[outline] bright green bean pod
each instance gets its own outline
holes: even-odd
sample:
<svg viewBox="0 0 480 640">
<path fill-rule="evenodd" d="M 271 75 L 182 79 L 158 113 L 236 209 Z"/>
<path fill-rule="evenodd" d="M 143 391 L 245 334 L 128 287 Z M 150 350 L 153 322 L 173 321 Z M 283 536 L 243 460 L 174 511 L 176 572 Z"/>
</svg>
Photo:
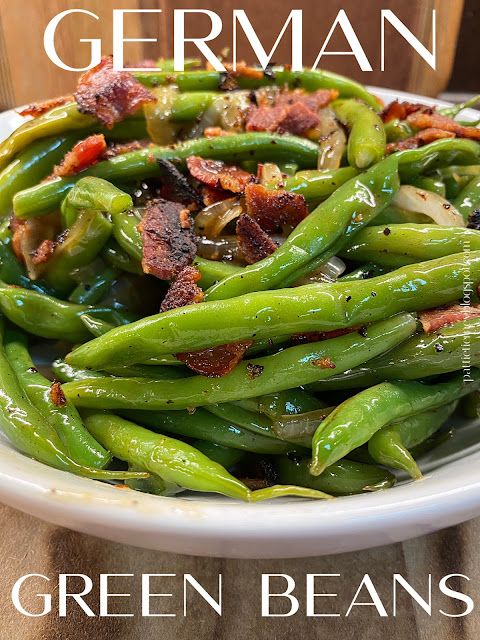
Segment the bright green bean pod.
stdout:
<svg viewBox="0 0 480 640">
<path fill-rule="evenodd" d="M 52 362 L 51 368 L 55 379 L 61 382 L 66 382 L 74 380 L 81 380 L 90 377 L 101 377 L 106 374 L 103 372 L 99 372 L 88 369 L 82 369 L 68 365 L 62 358 L 58 358 Z"/>
<path fill-rule="evenodd" d="M 250 431 L 274 438 L 275 436 L 271 429 L 272 423 L 265 415 L 249 410 L 231 403 L 223 403 L 219 404 L 210 404 L 205 407 L 210 413 L 225 420 L 246 428 Z"/>
<path fill-rule="evenodd" d="M 324 391 L 365 387 L 377 384 L 385 380 L 413 380 L 450 373 L 462 369 L 465 364 L 465 347 L 470 351 L 469 362 L 470 366 L 480 366 L 480 317 L 475 317 L 444 327 L 430 334 L 419 333 L 413 336 L 387 354 L 374 359 L 368 365 L 357 368 L 342 375 L 323 382 L 311 385 L 312 391 L 320 392 Z"/>
<path fill-rule="evenodd" d="M 358 175 L 358 171 L 353 167 L 342 167 L 337 169 L 309 170 L 299 171 L 293 176 L 289 177 L 283 182 L 282 187 L 286 190 L 303 195 L 307 201 L 314 202 L 327 199 L 339 186 Z"/>
<path fill-rule="evenodd" d="M 432 172 L 440 168 L 455 165 L 471 165 L 480 163 L 480 144 L 473 140 L 457 138 L 437 140 L 417 149 L 406 150 L 395 153 L 399 161 L 399 171 L 402 183 L 406 182 L 423 173 Z"/>
<path fill-rule="evenodd" d="M 99 468 L 103 468 L 111 462 L 111 454 L 98 444 L 85 428 L 77 411 L 71 403 L 56 405 L 51 398 L 51 382 L 37 371 L 31 358 L 28 349 L 26 336 L 17 331 L 7 329 L 4 349 L 8 360 L 28 398 L 37 409 L 54 428 L 66 449 L 69 456 L 79 464 Z"/>
<path fill-rule="evenodd" d="M 420 479 L 422 474 L 414 458 L 409 450 L 421 443 L 434 434 L 441 427 L 454 411 L 457 403 L 452 401 L 446 408 L 444 406 L 409 417 L 400 422 L 391 424 L 376 432 L 368 442 L 368 450 L 370 455 L 377 463 L 388 467 L 405 471 L 414 479 Z"/>
<path fill-rule="evenodd" d="M 61 210 L 64 224 L 64 228 L 70 228 L 75 221 L 80 210 L 94 210 L 103 212 L 114 215 L 132 207 L 133 203 L 130 195 L 122 191 L 109 182 L 100 178 L 96 178 L 92 176 L 87 176 L 79 179 L 75 185 L 68 193 L 62 203 Z"/>
<path fill-rule="evenodd" d="M 339 280 L 343 282 L 348 281 L 359 281 L 367 279 L 381 275 L 387 271 L 384 268 L 374 263 L 369 262 L 340 277 Z"/>
<path fill-rule="evenodd" d="M 67 356 L 67 362 L 80 366 L 100 369 L 107 363 L 127 364 L 144 361 L 159 355 L 196 350 L 246 339 L 264 339 L 272 336 L 317 331 L 326 331 L 369 323 L 405 311 L 416 311 L 454 302 L 463 296 L 466 274 L 476 285 L 480 280 L 480 252 L 472 251 L 408 266 L 368 280 L 307 285 L 291 289 L 253 293 L 231 300 L 205 302 L 151 316 L 111 331 L 106 335 L 79 347 Z"/>
<path fill-rule="evenodd" d="M 118 458 L 148 471 L 158 476 L 168 483 L 173 483 L 190 490 L 219 493 L 236 499 L 249 500 L 250 492 L 244 484 L 232 476 L 222 467 L 186 443 L 155 433 L 117 416 L 105 413 L 93 413 L 86 416 L 85 423 L 90 433 Z"/>
<path fill-rule="evenodd" d="M 226 468 L 227 470 L 230 469 L 243 459 L 245 458 L 245 453 L 237 449 L 230 448 L 204 440 L 193 440 L 191 445 L 210 459 Z"/>
<path fill-rule="evenodd" d="M 33 143 L 6 166 L 0 174 L 0 216 L 11 215 L 13 197 L 17 192 L 37 184 L 50 175 L 54 166 L 60 162 L 67 151 L 71 149 L 78 137 L 77 135 L 64 136 L 42 139 Z"/>
<path fill-rule="evenodd" d="M 276 420 L 284 416 L 300 414 L 313 411 L 324 408 L 326 404 L 314 396 L 305 391 L 303 388 L 298 387 L 291 389 L 240 401 L 237 404 L 249 410 L 262 413 L 272 420 Z"/>
<path fill-rule="evenodd" d="M 406 121 L 398 120 L 399 119 L 394 119 L 384 124 L 384 126 L 387 142 L 395 142 L 406 139 L 414 135 L 414 131 Z"/>
<path fill-rule="evenodd" d="M 424 190 L 430 191 L 439 195 L 444 198 L 446 197 L 446 190 L 445 183 L 441 179 L 430 176 L 425 176 L 421 175 L 417 177 L 412 179 L 409 184 L 410 184 Z"/>
<path fill-rule="evenodd" d="M 385 470 L 370 464 L 365 464 L 348 460 L 342 460 L 329 466 L 319 477 L 312 476 L 309 471 L 309 460 L 292 458 L 288 456 L 283 456 L 275 459 L 275 467 L 281 482 L 294 484 L 324 491 L 330 494 L 338 496 L 371 492 L 389 488 L 395 484 L 395 478 L 392 474 Z"/>
<path fill-rule="evenodd" d="M 97 273 L 86 281 L 81 283 L 73 290 L 69 296 L 69 301 L 79 304 L 86 304 L 90 305 L 97 304 L 106 295 L 113 284 L 118 278 L 120 271 L 112 267 L 108 267 Z"/>
<path fill-rule="evenodd" d="M 337 117 L 349 130 L 347 149 L 348 162 L 353 167 L 363 170 L 380 161 L 386 153 L 386 135 L 382 120 L 375 109 L 358 100 L 338 100 L 332 103 L 332 107 Z"/>
<path fill-rule="evenodd" d="M 105 409 L 127 409 L 172 410 L 233 401 L 265 394 L 331 377 L 334 371 L 340 373 L 360 364 L 391 348 L 412 334 L 416 327 L 416 319 L 408 314 L 402 314 L 373 325 L 360 333 L 355 332 L 325 341 L 292 347 L 272 355 L 239 364 L 228 376 L 218 379 L 196 376 L 181 380 L 163 380 L 132 378 L 97 378 L 64 384 L 64 393 L 78 406 Z"/>
<path fill-rule="evenodd" d="M 462 215 L 465 221 L 468 222 L 469 218 L 476 210 L 480 209 L 480 175 L 472 179 L 461 191 L 455 199 L 453 204 Z"/>
<path fill-rule="evenodd" d="M 249 292 L 275 288 L 282 285 L 292 275 L 298 276 L 299 270 L 308 265 L 317 258 L 323 256 L 333 246 L 337 247 L 338 242 L 343 243 L 363 226 L 370 221 L 389 204 L 399 187 L 396 158 L 390 157 L 373 167 L 365 173 L 347 182 L 340 187 L 297 226 L 281 246 L 270 256 L 221 281 L 207 291 L 206 300 L 217 300 L 235 297 Z"/>
<path fill-rule="evenodd" d="M 447 382 L 427 386 L 418 382 L 385 382 L 360 392 L 339 405 L 320 425 L 312 440 L 312 462 L 309 471 L 314 475 L 320 475 L 325 468 L 344 457 L 351 451 L 369 441 L 374 434 L 392 421 L 397 421 L 415 414 L 445 405 L 480 387 L 480 370 L 472 370 L 470 381 L 465 381 L 463 372 L 456 374 Z"/>
<path fill-rule="evenodd" d="M 448 227 L 436 225 L 409 224 L 392 224 L 366 227 L 359 232 L 351 243 L 341 253 L 342 257 L 359 262 L 365 262 L 370 261 L 382 266 L 393 268 L 428 260 L 438 259 L 465 251 L 480 251 L 480 232 L 473 229 L 466 229 L 462 227 Z"/>
<path fill-rule="evenodd" d="M 110 238 L 104 247 L 101 254 L 103 259 L 114 268 L 119 270 L 138 275 L 142 275 L 143 273 L 140 263 L 129 254 L 123 250 L 113 238 Z"/>
<path fill-rule="evenodd" d="M 234 138 L 230 136 L 222 136 L 214 138 L 197 138 L 166 147 L 152 145 L 144 149 L 123 154 L 95 164 L 76 176 L 56 179 L 19 192 L 14 197 L 14 212 L 18 217 L 27 218 L 45 214 L 57 208 L 68 192 L 81 177 L 88 175 L 119 183 L 140 178 L 155 177 L 158 172 L 156 160 L 161 158 L 182 161 L 193 155 L 237 163 L 243 160 L 255 158 L 259 162 L 289 160 L 296 161 L 301 168 L 312 168 L 317 164 L 318 146 L 305 138 L 260 132 L 237 134 Z"/>
<path fill-rule="evenodd" d="M 46 284 L 61 295 L 65 295 L 74 288 L 75 282 L 72 275 L 74 270 L 90 264 L 99 253 L 112 233 L 112 224 L 101 212 L 93 210 L 81 210 L 62 243 L 57 245 L 51 257 L 47 262 L 44 277 Z"/>
<path fill-rule="evenodd" d="M 379 110 L 380 104 L 376 97 L 372 94 L 362 85 L 348 78 L 329 71 L 308 69 L 300 71 L 292 71 L 283 67 L 274 66 L 271 73 L 259 78 L 239 75 L 235 79 L 241 89 L 253 89 L 274 84 L 281 86 L 288 85 L 295 88 L 301 87 L 307 91 L 315 91 L 322 88 L 335 89 L 339 92 L 340 97 L 357 98 Z M 176 84 L 181 92 L 190 91 L 218 91 L 222 86 L 224 76 L 221 72 L 210 70 L 198 70 L 200 71 L 164 72 L 138 71 L 134 72 L 135 77 L 143 84 L 150 87 L 155 87 L 167 84 Z"/>
<path fill-rule="evenodd" d="M 121 412 L 126 418 L 161 433 L 169 433 L 191 438 L 203 440 L 234 449 L 263 455 L 282 454 L 292 450 L 293 445 L 260 433 L 256 433 L 229 420 L 226 420 L 214 415 L 202 408 L 197 408 L 193 415 L 185 411 L 163 411 L 134 410 Z"/>
</svg>

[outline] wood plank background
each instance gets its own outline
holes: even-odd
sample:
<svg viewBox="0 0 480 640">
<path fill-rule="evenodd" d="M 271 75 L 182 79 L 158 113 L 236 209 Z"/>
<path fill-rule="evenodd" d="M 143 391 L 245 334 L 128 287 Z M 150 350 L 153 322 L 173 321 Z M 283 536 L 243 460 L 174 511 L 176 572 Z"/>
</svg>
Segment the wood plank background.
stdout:
<svg viewBox="0 0 480 640">
<path fill-rule="evenodd" d="M 240 3 L 235 0 L 92 0 L 82 0 L 72 3 L 61 0 L 23 0 L 19 2 L 0 0 L 0 109 L 68 92 L 74 87 L 76 74 L 59 69 L 47 57 L 43 49 L 43 32 L 50 19 L 67 8 L 84 8 L 100 16 L 99 22 L 80 14 L 67 17 L 58 30 L 57 47 L 60 56 L 72 67 L 82 67 L 89 62 L 89 44 L 79 42 L 80 38 L 102 37 L 104 54 L 111 52 L 112 30 L 112 8 L 162 9 L 163 14 L 133 14 L 125 19 L 128 36 L 158 38 L 158 43 L 133 43 L 126 45 L 125 59 L 134 61 L 143 57 L 172 56 L 172 8 L 208 8 L 220 14 L 224 22 L 223 33 L 211 46 L 218 52 L 231 43 L 233 8 L 245 9 L 267 50 L 272 46 L 290 10 L 296 8 L 304 11 L 304 62 L 308 65 L 313 63 L 338 11 L 345 9 L 374 68 L 374 72 L 361 72 L 352 56 L 333 56 L 324 58 L 323 66 L 355 77 L 363 82 L 435 95 L 445 88 L 450 75 L 464 0 L 361 0 L 330 0 L 326 2 L 299 0 L 294 3 L 279 3 L 275 0 L 244 0 Z M 386 72 L 380 72 L 380 8 L 390 8 L 424 43 L 429 45 L 431 10 L 436 8 L 438 25 L 437 33 L 438 70 L 434 73 L 393 28 L 387 28 Z M 186 23 L 194 35 L 203 35 L 209 27 L 207 19 L 196 18 Z M 239 38 L 239 52 L 248 62 L 254 59 L 247 41 Z M 346 45 L 344 38 L 339 34 L 331 40 L 330 50 L 343 50 Z M 280 61 L 288 56 L 289 44 L 286 39 L 274 56 Z"/>
</svg>

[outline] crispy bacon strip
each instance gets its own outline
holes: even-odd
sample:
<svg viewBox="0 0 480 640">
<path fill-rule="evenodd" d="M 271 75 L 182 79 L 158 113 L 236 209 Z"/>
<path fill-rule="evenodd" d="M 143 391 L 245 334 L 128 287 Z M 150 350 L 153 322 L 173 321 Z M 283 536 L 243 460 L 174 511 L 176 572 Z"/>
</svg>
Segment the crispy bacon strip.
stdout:
<svg viewBox="0 0 480 640">
<path fill-rule="evenodd" d="M 38 265 L 46 263 L 52 255 L 55 249 L 56 244 L 53 240 L 49 239 L 44 239 L 41 243 L 32 256 L 32 260 L 33 264 Z"/>
<path fill-rule="evenodd" d="M 36 103 L 33 103 L 27 106 L 20 111 L 18 111 L 19 115 L 26 117 L 27 116 L 31 116 L 35 118 L 40 116 L 54 108 L 73 101 L 73 95 L 67 95 Z"/>
<path fill-rule="evenodd" d="M 402 102 L 395 100 L 386 106 L 381 115 L 383 122 L 387 123 L 388 122 L 395 119 L 404 120 L 410 115 L 417 112 L 428 113 L 433 113 L 434 108 L 420 103 Z"/>
<path fill-rule="evenodd" d="M 472 306 L 455 305 L 447 308 L 439 308 L 427 310 L 419 314 L 420 321 L 425 332 L 426 333 L 432 333 L 446 326 L 474 317 L 480 316 L 480 307 Z"/>
<path fill-rule="evenodd" d="M 265 74 L 264 70 L 247 65 L 247 63 L 243 61 L 237 61 L 235 70 L 232 63 L 224 63 L 225 69 L 228 74 L 234 77 L 244 77 L 252 79 L 257 79 L 261 80 L 264 78 Z"/>
<path fill-rule="evenodd" d="M 17 259 L 26 266 L 29 277 L 33 280 L 37 279 L 43 270 L 42 267 L 47 261 L 53 252 L 55 245 L 55 240 L 60 230 L 59 217 L 58 213 L 37 217 L 27 220 L 22 220 L 12 216 L 10 220 L 10 229 L 12 232 L 12 249 Z"/>
<path fill-rule="evenodd" d="M 254 219 L 247 214 L 242 213 L 237 222 L 236 229 L 238 247 L 243 257 L 248 264 L 252 264 L 261 260 L 269 256 L 276 250 L 277 246 L 267 233 L 266 233 Z"/>
<path fill-rule="evenodd" d="M 229 136 L 236 135 L 234 131 L 229 131 L 225 130 L 218 126 L 213 127 L 206 127 L 203 133 L 205 138 L 224 137 Z"/>
<path fill-rule="evenodd" d="M 60 382 L 54 380 L 50 387 L 50 398 L 54 405 L 61 407 L 67 404 L 67 400 L 65 396 Z"/>
<path fill-rule="evenodd" d="M 338 98 L 339 92 L 334 89 L 322 89 L 309 93 L 301 89 L 296 89 L 292 91 L 282 91 L 277 98 L 275 104 L 277 106 L 289 106 L 301 104 L 313 111 L 317 111 L 322 108 L 325 108 L 332 101 Z"/>
<path fill-rule="evenodd" d="M 205 206 L 208 206 L 215 203 L 226 199 L 231 197 L 231 193 L 228 192 L 222 189 L 218 189 L 204 185 L 201 190 L 203 202 Z"/>
<path fill-rule="evenodd" d="M 173 163 L 165 159 L 158 159 L 157 162 L 159 170 L 159 176 L 161 180 L 161 195 L 164 199 L 184 204 L 193 210 L 202 204 L 202 198 L 192 187 L 185 176 L 179 171 Z"/>
<path fill-rule="evenodd" d="M 135 151 L 143 149 L 151 144 L 151 139 L 143 139 L 141 140 L 133 140 L 129 142 L 125 142 L 114 144 L 109 145 L 105 151 L 102 155 L 102 159 L 110 159 L 114 157 Z"/>
<path fill-rule="evenodd" d="M 245 189 L 245 198 L 247 213 L 259 224 L 262 229 L 268 233 L 276 231 L 280 226 L 285 225 L 295 226 L 308 215 L 308 211 L 305 200 L 303 195 L 290 192 L 281 189 L 275 190 L 268 190 L 263 185 L 248 183 Z"/>
<path fill-rule="evenodd" d="M 198 351 L 185 353 L 179 353 L 175 356 L 190 368 L 201 375 L 209 377 L 221 377 L 226 375 L 232 371 L 242 359 L 249 347 L 253 344 L 252 339 L 240 342 L 232 343 Z"/>
<path fill-rule="evenodd" d="M 193 266 L 188 266 L 181 270 L 174 282 L 170 286 L 161 304 L 160 309 L 161 312 L 188 305 L 201 302 L 204 298 L 204 294 L 201 288 L 196 283 L 200 280 L 201 275 L 197 268 Z"/>
<path fill-rule="evenodd" d="M 142 105 L 156 100 L 152 93 L 150 92 L 127 71 L 114 71 L 112 56 L 102 58 L 101 62 L 81 76 L 74 96 L 78 104 L 79 111 L 94 116 L 108 128 L 112 128 L 115 123 L 119 122 L 136 111 Z"/>
<path fill-rule="evenodd" d="M 182 269 L 190 264 L 195 256 L 197 247 L 193 221 L 188 210 L 180 204 L 161 199 L 150 200 L 147 205 L 145 213 L 138 227 L 142 235 L 143 247 L 142 266 L 144 273 L 151 274 L 163 280 L 172 280 L 179 274 Z"/>
<path fill-rule="evenodd" d="M 451 138 L 455 137 L 455 134 L 444 130 L 433 128 L 429 128 L 418 132 L 415 135 L 403 140 L 401 140 L 387 144 L 387 153 L 409 149 L 414 149 L 439 139 L 446 138 Z"/>
<path fill-rule="evenodd" d="M 101 159 L 107 148 L 105 138 L 103 134 L 94 134 L 75 144 L 73 148 L 66 153 L 60 164 L 55 166 L 53 170 L 53 175 L 57 177 L 62 177 L 74 175 L 94 164 Z"/>
<path fill-rule="evenodd" d="M 480 128 L 473 126 L 464 126 L 449 117 L 436 113 L 414 113 L 407 117 L 407 122 L 413 126 L 414 128 L 422 130 L 431 128 L 440 129 L 453 134 L 458 137 L 476 140 L 480 140 Z"/>
<path fill-rule="evenodd" d="M 233 165 L 227 165 L 222 161 L 202 158 L 197 156 L 190 156 L 187 160 L 187 166 L 191 175 L 200 182 L 216 189 L 222 189 L 236 193 L 242 193 L 248 183 L 254 180 L 254 176 L 248 172 L 240 168 Z"/>
</svg>

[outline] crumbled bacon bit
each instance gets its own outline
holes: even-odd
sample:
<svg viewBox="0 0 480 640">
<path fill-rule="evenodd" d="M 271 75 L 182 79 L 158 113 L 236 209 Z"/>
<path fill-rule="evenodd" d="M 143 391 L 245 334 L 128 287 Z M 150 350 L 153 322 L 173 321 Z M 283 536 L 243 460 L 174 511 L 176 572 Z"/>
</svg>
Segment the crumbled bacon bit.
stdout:
<svg viewBox="0 0 480 640">
<path fill-rule="evenodd" d="M 317 367 L 323 369 L 334 369 L 337 367 L 329 357 L 323 357 L 325 358 L 321 358 L 313 360 L 312 359 L 312 364 Z"/>
<path fill-rule="evenodd" d="M 390 143 L 387 144 L 387 153 L 409 149 L 414 149 L 425 145 L 439 139 L 455 137 L 456 134 L 435 128 L 427 128 L 406 139 Z"/>
<path fill-rule="evenodd" d="M 12 233 L 12 249 L 17 259 L 23 261 L 22 244 L 22 239 L 24 234 L 27 230 L 26 225 L 27 220 L 20 219 L 14 216 L 10 218 L 9 228 Z"/>
<path fill-rule="evenodd" d="M 315 342 L 331 339 L 338 337 L 357 331 L 360 328 L 357 326 L 352 326 L 352 327 L 336 329 L 331 331 L 321 332 L 315 332 L 299 333 L 291 335 L 291 340 L 293 344 L 299 344 Z"/>
<path fill-rule="evenodd" d="M 97 162 L 103 155 L 106 151 L 107 147 L 104 134 L 94 134 L 75 144 L 73 148 L 66 153 L 60 164 L 54 167 L 53 171 L 53 175 L 57 177 L 63 177 L 76 174 Z"/>
<path fill-rule="evenodd" d="M 222 127 L 215 126 L 217 127 L 207 127 L 204 131 L 204 137 L 209 138 L 222 137 L 236 135 L 234 131 L 227 131 L 221 128 Z"/>
<path fill-rule="evenodd" d="M 162 280 L 171 280 L 177 276 L 183 268 L 191 264 L 196 254 L 197 247 L 193 221 L 189 212 L 180 204 L 161 199 L 156 199 L 149 202 L 144 215 L 138 227 L 142 235 L 143 247 L 142 266 L 144 273 L 151 274 Z"/>
<path fill-rule="evenodd" d="M 260 376 L 263 372 L 264 370 L 264 366 L 257 364 L 253 363 L 249 363 L 246 365 L 246 369 L 248 377 L 253 380 Z"/>
<path fill-rule="evenodd" d="M 47 262 L 52 255 L 55 249 L 56 244 L 53 240 L 45 239 L 41 243 L 34 253 L 32 257 L 32 262 L 36 265 L 42 264 Z"/>
<path fill-rule="evenodd" d="M 192 208 L 197 208 L 197 205 L 202 204 L 202 198 L 192 187 L 185 176 L 181 173 L 173 163 L 164 159 L 157 160 L 159 171 L 159 176 L 161 180 L 161 188 L 160 193 L 163 199 L 181 203 Z"/>
<path fill-rule="evenodd" d="M 228 192 L 222 189 L 218 189 L 204 185 L 201 190 L 203 202 L 205 206 L 208 206 L 215 203 L 226 199 L 231 197 L 231 193 Z"/>
<path fill-rule="evenodd" d="M 254 219 L 247 214 L 242 213 L 237 222 L 236 229 L 238 247 L 243 258 L 249 264 L 253 264 L 269 256 L 276 250 L 277 246 L 267 233 L 266 233 Z"/>
<path fill-rule="evenodd" d="M 67 401 L 60 383 L 61 382 L 55 381 L 50 385 L 50 398 L 53 403 L 57 406 L 61 407 L 66 405 Z"/>
<path fill-rule="evenodd" d="M 119 122 L 136 111 L 142 105 L 156 100 L 152 93 L 148 90 L 129 73 L 125 71 L 114 71 L 113 66 L 113 56 L 103 57 L 99 64 L 86 72 L 80 77 L 76 91 L 74 95 L 80 112 L 92 115 L 108 128 L 112 128 L 115 123 Z"/>
<path fill-rule="evenodd" d="M 230 73 L 226 72 L 221 72 L 218 87 L 220 91 L 229 92 L 227 91 L 232 91 L 237 90 L 239 86 L 237 81 L 235 77 Z"/>
<path fill-rule="evenodd" d="M 110 159 L 114 157 L 135 151 L 141 150 L 151 144 L 151 139 L 145 139 L 143 140 L 134 140 L 129 142 L 125 142 L 109 145 L 103 154 L 101 159 Z"/>
<path fill-rule="evenodd" d="M 473 306 L 454 305 L 447 308 L 437 308 L 424 311 L 419 314 L 419 318 L 425 333 L 431 333 L 436 331 L 445 326 L 451 325 L 470 318 L 480 316 L 480 308 Z"/>
<path fill-rule="evenodd" d="M 313 111 L 316 111 L 327 106 L 332 101 L 338 97 L 339 93 L 336 89 L 321 89 L 310 93 L 300 89 L 296 89 L 292 91 L 282 91 L 278 96 L 275 103 L 276 106 L 289 106 L 301 104 Z"/>
<path fill-rule="evenodd" d="M 302 195 L 280 189 L 276 190 L 268 190 L 263 185 L 248 183 L 245 189 L 245 198 L 247 213 L 254 219 L 266 233 L 273 232 L 283 225 L 288 225 L 295 226 L 308 215 L 308 211 L 304 196 Z"/>
<path fill-rule="evenodd" d="M 197 351 L 185 353 L 176 354 L 176 357 L 183 362 L 190 368 L 201 375 L 209 377 L 223 377 L 232 371 L 242 359 L 248 348 L 253 344 L 253 340 L 247 340 Z"/>
<path fill-rule="evenodd" d="M 192 176 L 199 181 L 215 189 L 222 189 L 236 193 L 242 193 L 248 183 L 255 179 L 249 172 L 233 165 L 227 165 L 223 162 L 219 160 L 206 159 L 196 156 L 191 156 L 187 158 L 187 166 Z"/>
<path fill-rule="evenodd" d="M 19 115 L 24 116 L 31 116 L 36 118 L 56 107 L 61 106 L 69 102 L 73 101 L 73 95 L 68 95 L 66 96 L 62 96 L 48 100 L 37 103 L 33 103 L 27 106 L 20 111 L 18 111 Z"/>
<path fill-rule="evenodd" d="M 428 113 L 433 113 L 434 108 L 420 103 L 400 102 L 396 100 L 386 106 L 381 115 L 383 122 L 387 123 L 388 122 L 396 119 L 401 120 L 405 120 L 410 115 L 417 112 Z"/>
<path fill-rule="evenodd" d="M 227 73 L 233 77 L 243 77 L 253 79 L 262 80 L 264 77 L 264 71 L 261 69 L 249 66 L 243 61 L 238 61 L 234 70 L 233 64 L 229 63 L 224 63 L 225 68 Z"/>
<path fill-rule="evenodd" d="M 170 286 L 160 306 L 160 311 L 163 312 L 191 304 L 198 303 L 203 300 L 204 294 L 202 290 L 196 283 L 201 279 L 201 275 L 197 268 L 193 266 L 188 266 L 181 270 L 177 277 Z"/>
<path fill-rule="evenodd" d="M 407 117 L 407 122 L 417 129 L 427 129 L 431 128 L 440 129 L 454 134 L 458 137 L 480 140 L 480 128 L 473 126 L 464 126 L 449 117 L 436 113 L 414 113 Z"/>
</svg>

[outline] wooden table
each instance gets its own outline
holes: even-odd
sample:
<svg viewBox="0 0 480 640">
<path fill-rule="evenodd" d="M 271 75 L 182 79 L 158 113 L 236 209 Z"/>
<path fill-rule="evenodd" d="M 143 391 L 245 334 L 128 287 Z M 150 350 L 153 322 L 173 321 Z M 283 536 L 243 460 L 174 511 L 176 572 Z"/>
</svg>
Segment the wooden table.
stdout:
<svg viewBox="0 0 480 640">
<path fill-rule="evenodd" d="M 452 614 L 463 610 L 463 605 L 440 594 L 436 586 L 440 578 L 451 573 L 464 573 L 471 581 L 453 579 L 449 585 L 475 597 L 480 582 L 480 564 L 478 557 L 480 519 L 402 544 L 335 556 L 283 560 L 249 561 L 203 558 L 159 553 L 113 543 L 49 525 L 3 505 L 0 509 L 1 532 L 0 545 L 3 578 L 0 582 L 0 640 L 81 640 L 85 638 L 100 640 L 147 640 L 160 638 L 164 640 L 280 640 L 288 638 L 342 640 L 468 640 L 478 639 L 480 630 L 480 610 L 461 618 L 448 618 L 438 613 L 439 608 Z M 41 573 L 56 581 L 59 573 L 83 573 L 89 575 L 96 585 L 99 573 L 134 573 L 134 584 L 139 585 L 142 573 L 190 573 L 214 594 L 218 573 L 223 575 L 223 614 L 220 618 L 200 597 L 190 599 L 187 617 L 183 617 L 181 597 L 175 586 L 171 610 L 179 612 L 175 618 L 141 618 L 135 592 L 127 610 L 136 612 L 133 618 L 88 618 L 77 608 L 72 607 L 66 618 L 58 618 L 55 611 L 43 618 L 28 618 L 15 611 L 10 598 L 11 587 L 19 577 L 29 573 Z M 262 573 L 284 573 L 294 577 L 298 586 L 297 594 L 301 604 L 299 611 L 294 617 L 262 618 L 260 614 L 260 585 Z M 306 573 L 341 574 L 342 578 L 336 584 L 338 596 L 330 607 L 323 606 L 322 611 L 338 611 L 342 617 L 306 618 L 304 603 L 304 586 Z M 432 573 L 433 591 L 431 618 L 403 592 L 399 595 L 397 617 L 392 617 L 392 574 L 399 573 L 425 597 L 428 575 Z M 348 619 L 345 613 L 365 573 L 370 575 L 388 613 L 389 618 L 380 618 L 372 607 L 356 607 Z M 23 599 L 25 606 L 34 607 L 38 602 L 27 588 Z M 94 590 L 85 600 L 98 611 L 98 591 Z M 126 583 L 112 585 L 121 592 Z M 174 585 L 182 587 L 179 579 Z M 369 595 L 364 592 L 364 603 Z"/>
</svg>

